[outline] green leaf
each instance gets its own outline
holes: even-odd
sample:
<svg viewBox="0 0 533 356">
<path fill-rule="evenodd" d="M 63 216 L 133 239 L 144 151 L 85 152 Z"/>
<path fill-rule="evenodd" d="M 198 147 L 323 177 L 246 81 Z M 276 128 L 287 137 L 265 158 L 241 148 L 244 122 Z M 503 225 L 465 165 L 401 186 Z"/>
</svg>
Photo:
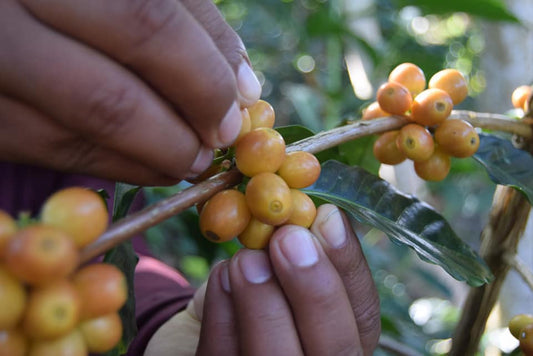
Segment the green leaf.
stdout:
<svg viewBox="0 0 533 356">
<path fill-rule="evenodd" d="M 498 184 L 514 187 L 523 193 L 527 198 L 530 204 L 533 204 L 533 158 L 528 152 L 515 148 L 509 140 L 503 139 L 493 135 L 480 134 L 480 145 L 473 157 L 485 167 L 492 181 Z"/>
<path fill-rule="evenodd" d="M 122 320 L 123 328 L 123 335 L 120 343 L 114 349 L 104 354 L 107 356 L 119 356 L 126 353 L 129 345 L 136 335 L 137 331 L 135 312 L 134 283 L 134 273 L 138 258 L 132 246 L 131 241 L 126 241 L 109 251 L 104 258 L 104 262 L 110 263 L 115 265 L 122 270 L 126 277 L 128 288 L 128 298 L 125 304 L 119 312 Z M 118 182 L 115 186 L 113 213 L 113 221 L 116 221 L 126 216 L 135 197 L 141 187 Z"/>
<path fill-rule="evenodd" d="M 376 174 L 379 170 L 380 164 L 373 154 L 373 146 L 376 139 L 376 135 L 369 135 L 358 139 L 346 142 L 338 146 L 339 154 L 343 157 L 342 162 L 352 166 L 356 165 L 364 168 L 374 174 Z"/>
<path fill-rule="evenodd" d="M 424 260 L 439 265 L 452 276 L 458 280 L 464 281 L 473 286 L 478 286 L 488 282 L 494 277 L 480 256 L 458 237 L 445 219 L 430 206 L 414 197 L 403 194 L 387 182 L 359 167 L 351 167 L 335 161 L 329 161 L 323 164 L 321 175 L 314 185 L 305 189 L 306 193 L 320 198 L 344 209 L 358 220 L 374 227 L 386 233 L 393 241 L 409 246 Z"/>
<path fill-rule="evenodd" d="M 402 6 L 406 6 L 410 5 L 419 7 L 425 14 L 445 14 L 455 12 L 463 12 L 490 20 L 511 22 L 516 23 L 521 22 L 508 9 L 504 1 L 500 0 L 448 0 L 444 1 L 432 0 L 398 0 L 398 3 Z"/>
<path fill-rule="evenodd" d="M 309 129 L 304 126 L 298 125 L 289 125 L 287 126 L 283 126 L 275 128 L 283 137 L 286 144 L 288 145 L 314 135 L 315 133 Z"/>
</svg>

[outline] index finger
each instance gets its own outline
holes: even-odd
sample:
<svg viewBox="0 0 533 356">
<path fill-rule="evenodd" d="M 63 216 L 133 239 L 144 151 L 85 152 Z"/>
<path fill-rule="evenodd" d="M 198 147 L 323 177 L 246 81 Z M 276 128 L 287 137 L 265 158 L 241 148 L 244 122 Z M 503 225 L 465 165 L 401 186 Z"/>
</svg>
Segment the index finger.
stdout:
<svg viewBox="0 0 533 356">
<path fill-rule="evenodd" d="M 359 241 L 353 232 L 346 217 L 335 205 L 325 204 L 318 208 L 316 217 L 311 229 L 313 233 L 319 240 L 331 262 L 335 267 L 342 279 L 355 316 L 362 345 L 366 355 L 370 355 L 377 345 L 381 330 L 379 298 L 370 270 L 362 251 Z"/>
<path fill-rule="evenodd" d="M 224 56 L 220 51 L 209 34 L 180 1 L 172 0 L 156 0 L 146 1 L 116 0 L 112 1 L 102 0 L 22 0 L 26 7 L 37 17 L 49 25 L 103 52 L 118 62 L 130 68 L 143 80 L 149 83 L 152 88 L 171 103 L 178 112 L 198 134 L 207 146 L 214 148 L 229 146 L 237 136 L 240 128 L 241 119 L 237 97 L 237 86 L 234 72 Z M 230 45 L 237 48 L 242 47 L 242 42 L 235 42 Z"/>
</svg>

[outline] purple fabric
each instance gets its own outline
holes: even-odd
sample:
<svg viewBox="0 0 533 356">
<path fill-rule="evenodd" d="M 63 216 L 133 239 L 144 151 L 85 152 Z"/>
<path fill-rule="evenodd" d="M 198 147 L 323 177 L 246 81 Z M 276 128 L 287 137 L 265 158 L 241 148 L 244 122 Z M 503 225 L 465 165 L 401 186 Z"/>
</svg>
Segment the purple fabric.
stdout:
<svg viewBox="0 0 533 356">
<path fill-rule="evenodd" d="M 140 258 L 136 270 L 134 283 L 136 299 L 136 317 L 139 331 L 128 352 L 127 356 L 139 356 L 143 355 L 145 348 L 153 333 L 166 321 L 173 315 L 184 308 L 192 296 L 194 291 L 183 277 L 175 270 L 151 257 L 147 246 L 141 235 L 132 239 L 133 245 Z M 114 182 L 108 181 L 86 176 L 60 173 L 41 168 L 0 162 L 0 209 L 4 210 L 16 217 L 20 212 L 27 212 L 33 217 L 37 217 L 44 201 L 55 191 L 70 186 L 81 186 L 96 189 L 105 189 L 113 198 Z M 132 207 L 132 211 L 140 209 L 143 203 L 140 193 Z M 112 205 L 111 198 L 108 202 L 110 212 Z"/>
</svg>

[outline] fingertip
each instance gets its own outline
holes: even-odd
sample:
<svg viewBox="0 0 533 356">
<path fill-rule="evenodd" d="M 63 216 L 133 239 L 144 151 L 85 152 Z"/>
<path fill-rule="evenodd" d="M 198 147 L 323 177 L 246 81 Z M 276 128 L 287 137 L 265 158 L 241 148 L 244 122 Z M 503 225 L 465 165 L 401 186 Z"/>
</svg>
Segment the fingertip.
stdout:
<svg viewBox="0 0 533 356">
<path fill-rule="evenodd" d="M 221 148 L 230 146 L 234 142 L 238 135 L 239 135 L 242 123 L 242 117 L 239 105 L 234 101 L 222 120 L 219 126 L 218 131 L 218 141 L 216 144 L 216 148 Z"/>
<path fill-rule="evenodd" d="M 243 60 L 240 65 L 238 69 L 237 78 L 237 84 L 240 103 L 242 107 L 248 107 L 254 104 L 260 98 L 262 89 L 259 81 L 257 77 L 250 66 L 247 61 Z"/>
<path fill-rule="evenodd" d="M 341 211 L 335 205 L 329 204 L 324 204 L 317 209 L 317 214 L 312 226 L 311 227 L 311 231 L 320 239 L 330 247 L 336 249 L 343 247 L 346 243 L 347 239 L 347 233 Z"/>
<path fill-rule="evenodd" d="M 207 147 L 201 146 L 198 152 L 195 160 L 190 168 L 189 172 L 185 178 L 190 179 L 195 177 L 199 175 L 207 169 L 211 164 L 213 160 L 214 154 L 213 149 Z"/>
</svg>

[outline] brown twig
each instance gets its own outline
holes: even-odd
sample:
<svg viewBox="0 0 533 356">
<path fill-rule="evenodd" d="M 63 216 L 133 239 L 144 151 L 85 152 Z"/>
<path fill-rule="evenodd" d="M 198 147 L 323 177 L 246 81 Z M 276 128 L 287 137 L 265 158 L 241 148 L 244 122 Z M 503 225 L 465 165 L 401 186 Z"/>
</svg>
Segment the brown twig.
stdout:
<svg viewBox="0 0 533 356">
<path fill-rule="evenodd" d="M 450 356 L 468 356 L 475 355 L 488 318 L 497 300 L 504 281 L 511 267 L 507 262 L 505 256 L 509 254 L 516 255 L 517 246 L 527 222 L 531 206 L 522 193 L 511 187 L 497 186 L 493 199 L 493 203 L 489 221 L 482 233 L 482 244 L 480 250 L 480 255 L 486 262 L 495 277 L 492 283 L 471 289 L 463 306 L 461 318 L 454 333 Z"/>
<path fill-rule="evenodd" d="M 240 175 L 234 168 L 208 180 L 190 187 L 178 193 L 125 218 L 115 223 L 97 240 L 81 251 L 81 261 L 86 262 L 133 236 L 140 233 L 172 216 L 176 215 L 197 203 L 206 200 L 219 191 L 239 183 Z M 353 123 L 322 132 L 287 146 L 287 152 L 300 150 L 312 153 L 317 153 L 351 140 L 400 128 L 410 121 L 404 118 L 392 116 L 366 121 L 357 121 Z M 471 122 L 474 126 L 513 133 L 528 138 L 533 137 L 533 131 L 530 126 L 520 121 L 510 119 L 502 115 L 482 113 L 477 113 L 469 111 L 453 111 L 450 118 L 460 118 Z"/>
<path fill-rule="evenodd" d="M 460 119 L 470 122 L 473 126 L 485 129 L 506 132 L 520 136 L 526 139 L 530 139 L 533 138 L 533 131 L 532 127 L 523 121 L 510 118 L 505 115 L 490 113 L 481 113 L 463 110 L 454 110 L 449 118 Z"/>
</svg>

